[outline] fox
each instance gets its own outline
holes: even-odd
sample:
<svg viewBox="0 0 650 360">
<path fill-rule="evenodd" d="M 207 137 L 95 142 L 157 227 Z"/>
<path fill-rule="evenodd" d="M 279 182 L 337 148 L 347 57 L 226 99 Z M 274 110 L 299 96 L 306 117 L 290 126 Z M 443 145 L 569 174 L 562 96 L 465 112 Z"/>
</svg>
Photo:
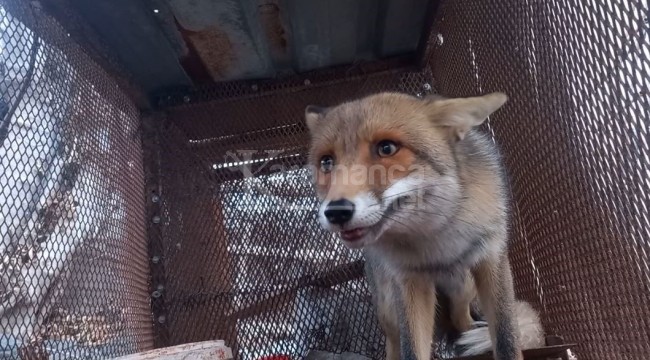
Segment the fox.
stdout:
<svg viewBox="0 0 650 360">
<path fill-rule="evenodd" d="M 543 346 L 544 334 L 538 314 L 530 304 L 515 299 L 512 272 L 507 253 L 509 202 L 505 172 L 497 145 L 478 128 L 509 99 L 504 93 L 497 92 L 473 97 L 416 96 L 395 92 L 382 92 L 328 107 L 312 105 L 305 107 L 304 120 L 310 137 L 308 161 L 319 201 L 318 218 L 323 229 L 337 234 L 345 246 L 362 252 L 365 263 L 365 274 L 380 327 L 385 336 L 386 359 L 422 360 L 431 358 L 433 344 L 445 334 L 452 340 L 455 353 L 463 357 L 491 352 L 496 360 L 523 360 L 522 350 Z"/>
</svg>

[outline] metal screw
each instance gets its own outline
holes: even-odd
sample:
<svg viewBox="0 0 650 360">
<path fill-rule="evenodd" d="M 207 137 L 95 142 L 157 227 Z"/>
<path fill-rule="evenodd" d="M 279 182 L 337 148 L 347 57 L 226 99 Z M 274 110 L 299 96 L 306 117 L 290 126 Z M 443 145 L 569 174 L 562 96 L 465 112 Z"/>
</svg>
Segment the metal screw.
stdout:
<svg viewBox="0 0 650 360">
<path fill-rule="evenodd" d="M 432 90 L 432 88 L 430 84 L 429 83 L 425 83 L 423 86 L 423 89 L 428 92 Z"/>
<path fill-rule="evenodd" d="M 311 85 L 311 81 L 309 79 L 305 79 L 304 81 L 304 85 L 307 86 Z"/>
<path fill-rule="evenodd" d="M 152 263 L 157 264 L 160 262 L 160 257 L 158 256 L 153 256 L 152 259 Z"/>
<path fill-rule="evenodd" d="M 153 196 L 152 194 L 151 201 L 154 203 L 158 203 L 160 201 L 160 197 L 159 196 L 154 194 Z"/>
<path fill-rule="evenodd" d="M 189 103 L 191 100 L 190 96 L 187 95 L 183 97 L 183 101 L 186 103 Z"/>
<path fill-rule="evenodd" d="M 159 284 L 157 287 L 157 291 L 162 292 L 164 290 L 164 286 L 163 284 Z"/>
<path fill-rule="evenodd" d="M 153 291 L 151 295 L 154 298 L 158 298 L 162 295 L 160 291 L 156 290 L 157 291 Z"/>
<path fill-rule="evenodd" d="M 160 216 L 155 216 L 152 218 L 152 222 L 155 224 L 156 224 L 160 223 L 161 219 Z"/>
<path fill-rule="evenodd" d="M 163 315 L 162 315 L 160 316 L 159 316 L 157 320 L 158 320 L 158 322 L 162 324 L 163 323 L 165 323 L 166 319 L 167 318 Z"/>
<path fill-rule="evenodd" d="M 443 45 L 444 41 L 444 38 L 442 34 L 440 33 L 438 33 L 436 37 L 436 44 L 439 46 Z"/>
</svg>

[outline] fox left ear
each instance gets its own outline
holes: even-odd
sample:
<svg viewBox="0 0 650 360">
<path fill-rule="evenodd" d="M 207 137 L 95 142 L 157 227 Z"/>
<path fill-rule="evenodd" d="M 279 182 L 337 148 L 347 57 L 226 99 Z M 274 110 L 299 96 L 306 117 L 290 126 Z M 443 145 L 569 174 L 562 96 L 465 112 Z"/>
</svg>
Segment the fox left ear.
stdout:
<svg viewBox="0 0 650 360">
<path fill-rule="evenodd" d="M 448 99 L 428 101 L 426 106 L 428 114 L 435 124 L 451 128 L 454 134 L 458 140 L 462 140 L 470 129 L 483 123 L 487 117 L 500 108 L 508 99 L 506 95 L 502 93 L 497 92 L 477 97 Z"/>
<path fill-rule="evenodd" d="M 327 108 L 313 105 L 308 105 L 305 109 L 305 121 L 308 128 L 310 132 L 313 132 L 317 125 L 319 121 L 323 118 L 327 111 Z"/>
</svg>

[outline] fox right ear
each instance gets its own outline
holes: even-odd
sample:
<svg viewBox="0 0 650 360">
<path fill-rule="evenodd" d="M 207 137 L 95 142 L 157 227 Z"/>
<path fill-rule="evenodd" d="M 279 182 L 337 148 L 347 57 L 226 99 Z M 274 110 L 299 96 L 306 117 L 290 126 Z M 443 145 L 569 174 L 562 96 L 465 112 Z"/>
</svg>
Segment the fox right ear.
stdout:
<svg viewBox="0 0 650 360">
<path fill-rule="evenodd" d="M 472 127 L 480 125 L 485 121 L 487 117 L 500 108 L 508 99 L 506 95 L 502 93 L 497 92 L 477 97 L 443 99 L 432 101 L 428 101 L 426 106 L 429 114 L 436 124 L 443 126 L 449 127 L 454 135 L 458 140 L 462 140 L 466 134 Z"/>
<path fill-rule="evenodd" d="M 313 105 L 308 105 L 305 110 L 305 121 L 308 128 L 310 132 L 313 132 L 317 125 L 322 119 L 327 111 L 327 108 Z"/>
</svg>

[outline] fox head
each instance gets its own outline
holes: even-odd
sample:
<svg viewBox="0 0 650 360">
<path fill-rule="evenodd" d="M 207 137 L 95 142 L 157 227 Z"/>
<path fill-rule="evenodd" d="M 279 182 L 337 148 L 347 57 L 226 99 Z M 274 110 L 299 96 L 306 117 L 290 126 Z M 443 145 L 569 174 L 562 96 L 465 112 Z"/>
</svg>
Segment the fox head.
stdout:
<svg viewBox="0 0 650 360">
<path fill-rule="evenodd" d="M 483 123 L 486 118 L 504 104 L 508 97 L 501 93 L 494 93 L 479 97 L 449 99 L 440 97 L 419 98 L 400 93 L 382 93 L 329 108 L 308 105 L 305 111 L 306 123 L 311 135 L 309 162 L 312 168 L 318 196 L 321 201 L 319 209 L 319 221 L 326 230 L 340 233 L 344 243 L 351 248 L 360 248 L 381 241 L 385 234 L 393 234 L 392 238 L 403 238 L 420 232 L 420 237 L 443 226 L 454 214 L 462 196 L 462 185 L 459 176 L 457 147 L 463 142 L 471 129 Z"/>
</svg>

